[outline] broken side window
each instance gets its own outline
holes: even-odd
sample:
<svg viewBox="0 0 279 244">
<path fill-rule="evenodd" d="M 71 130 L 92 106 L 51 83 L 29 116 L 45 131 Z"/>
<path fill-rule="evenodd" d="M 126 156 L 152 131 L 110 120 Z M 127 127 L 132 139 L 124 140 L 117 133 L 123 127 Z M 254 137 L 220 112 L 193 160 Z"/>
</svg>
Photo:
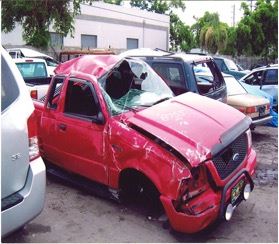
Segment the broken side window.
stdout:
<svg viewBox="0 0 279 244">
<path fill-rule="evenodd" d="M 200 94 L 203 95 L 213 92 L 218 89 L 224 85 L 224 80 L 216 65 L 211 61 L 207 62 L 194 63 L 193 66 L 193 70 L 195 77 L 198 89 Z"/>
</svg>

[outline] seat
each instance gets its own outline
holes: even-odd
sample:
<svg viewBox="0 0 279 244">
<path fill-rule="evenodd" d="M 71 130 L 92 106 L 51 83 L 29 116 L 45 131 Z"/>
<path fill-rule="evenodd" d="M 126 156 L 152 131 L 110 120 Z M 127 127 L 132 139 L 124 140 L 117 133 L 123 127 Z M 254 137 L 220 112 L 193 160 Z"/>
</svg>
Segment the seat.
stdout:
<svg viewBox="0 0 279 244">
<path fill-rule="evenodd" d="M 114 99 L 118 99 L 123 96 L 122 88 L 121 83 L 121 75 L 119 71 L 113 71 L 107 79 L 106 82 L 106 91 L 111 98 Z"/>
</svg>

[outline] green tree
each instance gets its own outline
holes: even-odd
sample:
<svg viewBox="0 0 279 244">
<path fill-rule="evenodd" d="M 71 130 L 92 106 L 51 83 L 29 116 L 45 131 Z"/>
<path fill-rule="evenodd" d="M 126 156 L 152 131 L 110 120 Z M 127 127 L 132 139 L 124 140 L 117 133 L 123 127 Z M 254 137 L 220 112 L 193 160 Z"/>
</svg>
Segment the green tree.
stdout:
<svg viewBox="0 0 279 244">
<path fill-rule="evenodd" d="M 196 38 L 199 37 L 200 44 L 201 48 L 206 50 L 214 54 L 221 50 L 225 49 L 227 44 L 228 37 L 227 32 L 227 28 L 228 28 L 227 24 L 220 22 L 218 13 L 213 13 L 206 12 L 202 18 L 198 19 L 197 23 L 191 28 L 195 30 Z"/>
<path fill-rule="evenodd" d="M 171 8 L 180 8 L 183 10 L 185 9 L 185 5 L 183 0 L 130 0 L 130 4 L 131 6 L 140 8 L 140 9 L 149 11 L 161 14 L 168 14 L 171 12 Z"/>
<path fill-rule="evenodd" d="M 104 0 L 105 3 L 113 4 L 117 5 L 121 5 L 123 1 L 124 0 Z"/>
<path fill-rule="evenodd" d="M 179 18 L 176 14 L 171 13 L 170 16 L 170 40 L 171 50 L 177 51 L 178 50 L 189 52 L 195 45 L 194 37 L 192 32 L 189 26 L 185 25 Z"/>
<path fill-rule="evenodd" d="M 234 27 L 227 27 L 227 34 L 228 38 L 227 39 L 227 43 L 226 47 L 221 50 L 220 51 L 221 54 L 228 55 L 236 56 L 237 52 L 235 42 L 236 44 L 236 28 Z"/>
<path fill-rule="evenodd" d="M 34 0 L 2 0 L 2 4 L 1 15 L 2 19 L 1 26 L 3 32 L 9 32 L 14 29 L 17 22 L 21 24 L 23 28 L 23 38 L 27 44 L 37 47 L 47 47 L 49 43 L 50 39 L 49 27 L 52 24 L 55 31 L 65 36 L 70 33 L 72 36 L 74 29 L 73 22 L 76 15 L 80 13 L 80 4 L 83 2 L 91 3 L 95 0 Z M 70 11 L 72 1 L 73 6 Z"/>
<path fill-rule="evenodd" d="M 193 36 L 191 32 L 190 27 L 185 25 L 179 18 L 176 14 L 173 13 L 171 9 L 180 8 L 183 10 L 185 9 L 185 4 L 183 0 L 131 0 L 130 2 L 131 6 L 140 8 L 140 9 L 161 14 L 166 14 L 170 16 L 170 44 L 172 50 L 177 50 L 179 49 L 183 51 L 189 51 L 194 45 Z"/>
<path fill-rule="evenodd" d="M 192 25 L 191 29 L 195 37 L 196 45 L 199 45 L 200 43 L 200 37 L 202 29 L 203 28 L 207 25 L 209 25 L 214 24 L 219 22 L 219 17 L 217 13 L 209 13 L 207 10 L 202 18 L 196 18 L 196 23 Z"/>
<path fill-rule="evenodd" d="M 267 0 L 257 0 L 255 9 L 251 11 L 246 3 L 242 3 L 242 7 L 244 11 L 244 16 L 241 20 L 237 27 L 236 32 L 236 47 L 238 55 L 244 54 L 247 55 L 253 55 L 262 56 L 268 58 L 275 59 L 278 55 L 278 0 L 273 1 Z"/>
</svg>

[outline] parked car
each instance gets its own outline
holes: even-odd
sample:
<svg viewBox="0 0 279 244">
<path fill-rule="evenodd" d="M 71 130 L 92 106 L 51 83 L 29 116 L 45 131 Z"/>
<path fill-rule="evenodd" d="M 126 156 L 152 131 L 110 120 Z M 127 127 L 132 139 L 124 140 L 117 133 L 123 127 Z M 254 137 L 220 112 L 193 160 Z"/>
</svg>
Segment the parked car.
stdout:
<svg viewBox="0 0 279 244">
<path fill-rule="evenodd" d="M 17 59 L 13 59 L 21 74 L 27 86 L 30 93 L 31 98 L 35 99 L 39 99 L 43 97 L 47 92 L 49 84 L 51 80 L 50 74 L 48 72 L 47 65 L 44 59 L 32 58 L 19 58 Z"/>
<path fill-rule="evenodd" d="M 234 62 L 233 60 L 221 57 L 216 57 L 215 55 L 214 60 L 221 71 L 222 72 L 233 76 L 238 80 L 242 77 L 246 75 L 247 73 L 247 71 L 240 71 L 238 67 Z"/>
<path fill-rule="evenodd" d="M 258 89 L 251 85 L 241 82 L 240 82 L 241 84 L 248 93 L 256 96 L 265 98 L 269 100 L 270 104 L 270 115 L 272 116 L 272 120 L 266 124 L 266 125 L 274 127 L 278 127 L 278 113 L 273 110 L 273 96 L 263 91 Z"/>
<path fill-rule="evenodd" d="M 240 81 L 253 86 L 273 96 L 273 106 L 277 112 L 278 110 L 278 66 L 277 64 L 275 65 L 270 65 L 258 68 L 253 70 L 248 74 L 240 79 Z"/>
<path fill-rule="evenodd" d="M 23 79 L 11 58 L 5 50 L 1 46 L 1 237 L 5 236 L 19 228 L 34 218 L 42 211 L 44 204 L 46 179 L 44 162 L 40 156 L 38 142 L 36 127 L 36 121 L 34 115 L 34 106 L 24 83 Z"/>
<path fill-rule="evenodd" d="M 55 70 L 57 75 L 53 77 L 48 93 L 43 102 L 34 101 L 39 132 L 40 149 L 43 156 L 47 161 L 53 163 L 48 165 L 49 169 L 61 168 L 82 176 L 99 184 L 109 192 L 113 198 L 120 199 L 130 196 L 146 196 L 150 204 L 158 201 L 162 204 L 171 225 L 177 231 L 192 233 L 202 230 L 219 218 L 230 220 L 234 210 L 243 200 L 248 198 L 253 188 L 252 176 L 255 172 L 256 154 L 251 145 L 250 119 L 236 109 L 215 100 L 190 92 L 174 97 L 171 90 L 160 77 L 146 63 L 139 59 L 123 58 L 115 55 L 89 56 L 80 57 L 61 64 Z"/>
<path fill-rule="evenodd" d="M 253 129 L 258 125 L 262 125 L 267 123 L 271 121 L 272 117 L 270 114 L 270 103 L 268 99 L 250 94 L 244 88 L 239 81 L 238 81 L 232 76 L 227 74 L 223 74 L 226 83 L 228 96 L 227 99 L 227 104 L 235 108 L 251 118 L 252 122 L 250 128 Z M 196 75 L 198 82 L 205 84 L 213 84 L 213 78 L 211 74 L 207 72 L 197 72 Z"/>
<path fill-rule="evenodd" d="M 211 57 L 204 55 L 199 55 L 179 53 L 176 54 L 157 49 L 154 50 L 143 48 L 141 49 L 131 49 L 119 55 L 122 57 L 137 57 L 142 59 L 152 67 L 161 77 L 171 89 L 175 95 L 179 95 L 189 91 L 212 98 L 226 103 L 227 92 L 226 91 L 226 86 L 222 75 L 217 66 Z M 194 69 L 207 69 L 215 79 L 213 84 L 202 84 L 196 81 Z"/>
<path fill-rule="evenodd" d="M 272 117 L 270 114 L 270 103 L 268 99 L 250 94 L 244 88 L 239 81 L 237 81 L 234 77 L 230 75 L 224 74 L 224 78 L 227 86 L 227 90 L 228 94 L 227 103 L 245 114 L 250 117 L 251 117 L 252 121 L 251 128 L 253 129 L 257 125 L 263 125 L 271 121 Z"/>
<path fill-rule="evenodd" d="M 9 48 L 11 49 L 7 49 L 7 50 L 12 58 L 18 59 L 19 58 L 37 58 L 44 59 L 47 65 L 47 70 L 48 72 L 52 77 L 54 70 L 59 63 L 58 61 L 57 61 L 53 58 L 52 57 L 40 52 L 36 51 L 32 49 L 26 48 Z"/>
</svg>

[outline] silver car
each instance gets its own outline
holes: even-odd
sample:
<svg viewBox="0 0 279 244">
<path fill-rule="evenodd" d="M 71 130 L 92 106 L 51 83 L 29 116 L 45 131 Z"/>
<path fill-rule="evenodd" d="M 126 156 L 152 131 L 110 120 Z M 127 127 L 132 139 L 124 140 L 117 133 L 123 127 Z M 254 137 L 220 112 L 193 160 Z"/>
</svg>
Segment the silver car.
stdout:
<svg viewBox="0 0 279 244">
<path fill-rule="evenodd" d="M 46 171 L 44 163 L 39 154 L 38 141 L 36 134 L 36 124 L 33 117 L 34 107 L 30 96 L 20 73 L 13 61 L 6 51 L 1 46 L 1 139 L 2 143 L 1 154 L 1 236 L 3 237 L 22 226 L 35 217 L 42 211 L 44 205 L 46 181 Z"/>
</svg>

